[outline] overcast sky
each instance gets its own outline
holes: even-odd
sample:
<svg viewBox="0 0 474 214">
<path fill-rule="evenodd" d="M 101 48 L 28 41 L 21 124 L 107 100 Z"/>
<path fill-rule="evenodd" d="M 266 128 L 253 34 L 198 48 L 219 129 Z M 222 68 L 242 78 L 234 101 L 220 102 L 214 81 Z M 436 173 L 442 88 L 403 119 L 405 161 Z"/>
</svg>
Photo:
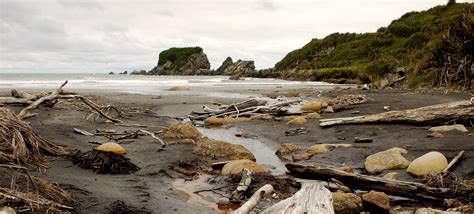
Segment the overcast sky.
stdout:
<svg viewBox="0 0 474 214">
<path fill-rule="evenodd" d="M 198 0 L 0 0 L 0 72 L 103 72 L 142 69 L 150 70 L 156 63 L 159 52 L 170 47 L 199 46 L 203 48 L 209 59 L 213 68 L 217 68 L 227 56 L 237 59 L 255 60 L 257 68 L 272 67 L 290 51 L 299 48 L 314 38 L 321 38 L 333 32 L 373 32 L 409 11 L 421 11 L 440 4 L 445 4 L 447 0 Z"/>
</svg>

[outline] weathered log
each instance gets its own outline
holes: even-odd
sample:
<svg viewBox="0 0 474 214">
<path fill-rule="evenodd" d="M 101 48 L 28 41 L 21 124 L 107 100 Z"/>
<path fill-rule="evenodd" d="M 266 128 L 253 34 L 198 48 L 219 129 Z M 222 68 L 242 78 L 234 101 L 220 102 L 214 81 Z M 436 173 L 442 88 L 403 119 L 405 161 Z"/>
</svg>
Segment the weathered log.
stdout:
<svg viewBox="0 0 474 214">
<path fill-rule="evenodd" d="M 286 199 L 281 201 L 269 208 L 264 211 L 263 210 L 263 214 L 299 214 L 303 213 L 310 214 L 330 214 L 334 213 L 332 195 L 332 193 L 327 189 L 319 182 L 303 182 L 301 189 L 292 196 Z"/>
<path fill-rule="evenodd" d="M 462 151 L 457 152 L 455 156 L 450 162 L 448 165 L 442 172 L 445 173 L 449 171 L 461 158 L 465 151 L 464 150 L 460 150 Z"/>
<path fill-rule="evenodd" d="M 456 102 L 446 103 L 435 105 L 412 109 L 396 111 L 392 111 L 376 114 L 360 116 L 339 118 L 321 119 L 320 124 L 321 127 L 325 127 L 334 125 L 347 124 L 376 123 L 385 123 L 389 122 L 400 123 L 412 123 L 416 124 L 423 123 L 439 123 L 454 120 L 468 120 L 474 118 L 474 103 L 470 101 L 458 101 Z"/>
<path fill-rule="evenodd" d="M 0 97 L 0 105 L 29 105 L 33 103 L 33 101 L 28 99 L 23 98 L 5 97 Z"/>
<path fill-rule="evenodd" d="M 231 214 L 248 214 L 261 200 L 267 196 L 269 196 L 274 190 L 272 185 L 268 184 L 266 184 L 256 191 L 249 200 L 236 210 L 231 212 Z"/>
<path fill-rule="evenodd" d="M 404 181 L 390 180 L 378 177 L 345 172 L 340 170 L 328 168 L 320 166 L 312 166 L 293 163 L 288 163 L 286 166 L 290 173 L 297 177 L 307 178 L 323 180 L 327 180 L 334 178 L 340 181 L 350 188 L 352 189 L 380 191 L 390 195 L 394 195 L 408 198 L 438 201 L 448 198 L 461 198 L 466 197 L 466 193 L 456 192 L 448 188 L 436 188 L 427 186 L 421 183 Z"/>
<path fill-rule="evenodd" d="M 22 91 L 19 91 L 14 89 L 10 91 L 12 92 L 11 93 L 12 97 L 17 98 L 22 98 L 30 100 L 35 100 L 39 98 L 39 96 L 35 95 Z"/>
<path fill-rule="evenodd" d="M 38 99 L 28 106 L 26 107 L 17 115 L 19 119 L 23 119 L 22 120 L 30 116 L 32 111 L 38 107 L 41 103 L 48 101 L 52 101 L 57 99 L 61 92 L 63 87 L 68 83 L 67 79 L 59 88 L 55 90 L 50 94 L 46 96 L 44 96 Z"/>
<path fill-rule="evenodd" d="M 237 201 L 238 201 L 242 200 L 243 196 L 243 195 L 247 190 L 251 183 L 252 179 L 251 174 L 252 176 L 252 172 L 249 169 L 245 168 L 242 171 L 241 179 L 236 189 L 233 191 L 232 196 L 232 200 Z"/>
</svg>

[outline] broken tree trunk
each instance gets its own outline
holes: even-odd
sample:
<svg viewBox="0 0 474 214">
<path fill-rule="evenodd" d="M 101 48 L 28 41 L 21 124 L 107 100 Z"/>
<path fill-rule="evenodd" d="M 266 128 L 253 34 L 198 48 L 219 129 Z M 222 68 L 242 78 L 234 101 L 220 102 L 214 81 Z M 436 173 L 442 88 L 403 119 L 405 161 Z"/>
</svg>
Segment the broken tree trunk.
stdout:
<svg viewBox="0 0 474 214">
<path fill-rule="evenodd" d="M 17 115 L 19 119 L 23 119 L 22 120 L 30 116 L 32 111 L 37 108 L 40 104 L 47 101 L 51 101 L 57 99 L 61 92 L 63 87 L 68 83 L 67 79 L 59 88 L 55 90 L 50 94 L 46 96 L 42 97 L 38 99 L 28 106 L 26 107 Z"/>
<path fill-rule="evenodd" d="M 250 199 L 239 208 L 236 210 L 231 212 L 231 214 L 248 214 L 252 209 L 256 207 L 256 206 L 261 200 L 267 196 L 269 196 L 274 190 L 272 185 L 268 184 L 266 184 L 255 192 Z"/>
<path fill-rule="evenodd" d="M 376 114 L 352 117 L 321 119 L 320 124 L 321 127 L 344 124 L 350 124 L 373 123 L 380 122 L 385 123 L 389 122 L 402 123 L 439 123 L 454 120 L 466 120 L 474 118 L 474 103 L 468 100 L 466 101 L 461 101 L 441 104 L 406 110 L 392 111 Z"/>
<path fill-rule="evenodd" d="M 319 182 L 303 182 L 301 189 L 292 196 L 286 199 L 281 201 L 269 208 L 264 211 L 263 214 L 298 214 L 302 213 L 311 214 L 333 214 L 334 212 L 333 206 L 332 193 L 327 189 Z"/>
<path fill-rule="evenodd" d="M 249 169 L 245 168 L 242 171 L 242 176 L 240 181 L 236 189 L 233 191 L 232 196 L 232 200 L 237 201 L 239 201 L 243 199 L 243 195 L 247 190 L 251 183 L 252 179 L 251 174 L 252 176 L 252 172 Z"/>
<path fill-rule="evenodd" d="M 421 183 L 392 180 L 390 180 L 378 177 L 350 173 L 336 169 L 332 169 L 320 166 L 312 166 L 293 163 L 289 163 L 285 166 L 291 173 L 297 177 L 310 178 L 312 179 L 327 180 L 334 178 L 340 181 L 350 188 L 352 189 L 380 191 L 390 195 L 394 195 L 409 198 L 438 201 L 448 198 L 461 198 L 466 197 L 465 193 L 455 192 L 447 188 L 436 188 L 427 186 Z"/>
</svg>

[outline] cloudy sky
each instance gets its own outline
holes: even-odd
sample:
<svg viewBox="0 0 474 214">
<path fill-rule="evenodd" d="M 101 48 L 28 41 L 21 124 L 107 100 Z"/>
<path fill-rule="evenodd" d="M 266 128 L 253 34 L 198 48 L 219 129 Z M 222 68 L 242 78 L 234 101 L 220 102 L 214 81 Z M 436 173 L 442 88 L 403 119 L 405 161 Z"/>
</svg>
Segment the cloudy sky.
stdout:
<svg viewBox="0 0 474 214">
<path fill-rule="evenodd" d="M 445 4 L 447 0 L 211 0 L 16 0 L 0 0 L 0 73 L 13 72 L 103 72 L 142 69 L 150 70 L 156 63 L 159 52 L 170 47 L 201 46 L 207 54 L 213 68 L 217 68 L 228 55 L 235 59 L 254 59 L 257 68 L 271 67 L 290 51 L 299 48 L 314 38 L 321 38 L 333 32 L 373 32 L 409 11 L 424 10 L 436 5 Z"/>
</svg>

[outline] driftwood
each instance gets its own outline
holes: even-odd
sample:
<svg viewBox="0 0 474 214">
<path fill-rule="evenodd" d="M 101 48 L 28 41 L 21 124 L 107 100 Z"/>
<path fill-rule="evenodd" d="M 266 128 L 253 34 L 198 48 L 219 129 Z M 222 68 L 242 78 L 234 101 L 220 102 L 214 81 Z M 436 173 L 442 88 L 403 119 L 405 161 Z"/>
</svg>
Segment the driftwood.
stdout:
<svg viewBox="0 0 474 214">
<path fill-rule="evenodd" d="M 465 193 L 457 192 L 448 188 L 436 188 L 425 185 L 421 183 L 392 180 L 371 176 L 345 172 L 345 171 L 334 169 L 318 166 L 311 166 L 293 163 L 289 163 L 285 166 L 293 175 L 300 177 L 323 180 L 334 178 L 340 181 L 350 188 L 352 189 L 367 190 L 367 191 L 372 190 L 385 192 L 386 194 L 399 196 L 409 198 L 438 201 L 449 198 L 461 198 L 465 197 Z"/>
<path fill-rule="evenodd" d="M 162 144 L 162 147 L 166 147 L 167 144 L 160 138 L 158 137 L 153 133 L 143 129 L 139 129 L 138 131 L 146 134 L 151 136 L 151 137 L 155 139 Z"/>
<path fill-rule="evenodd" d="M 231 214 L 248 214 L 252 209 L 256 207 L 256 206 L 261 200 L 267 196 L 269 196 L 274 190 L 272 185 L 268 184 L 266 184 L 255 192 L 250 199 L 239 208 L 236 210 L 231 212 Z"/>
<path fill-rule="evenodd" d="M 67 81 L 65 81 L 59 88 L 55 90 L 50 94 L 46 96 L 40 98 L 35 101 L 31 104 L 25 108 L 17 115 L 19 119 L 24 119 L 30 116 L 32 111 L 37 108 L 40 104 L 47 101 L 51 101 L 57 99 L 61 92 L 63 87 L 69 82 Z"/>
<path fill-rule="evenodd" d="M 445 173 L 449 171 L 461 158 L 465 151 L 464 150 L 460 150 L 462 151 L 457 152 L 455 156 L 450 162 L 448 165 L 442 172 Z"/>
<path fill-rule="evenodd" d="M 11 96 L 17 98 L 22 98 L 30 100 L 35 100 L 39 98 L 40 97 L 42 96 L 40 96 L 34 95 L 23 91 L 19 91 L 14 89 L 12 90 L 11 91 Z"/>
<path fill-rule="evenodd" d="M 264 211 L 263 214 L 298 214 L 302 213 L 311 214 L 333 214 L 334 212 L 333 206 L 332 193 L 327 189 L 319 182 L 306 182 L 302 184 L 301 189 L 292 196 L 286 199 L 281 201 L 269 208 Z"/>
<path fill-rule="evenodd" d="M 252 176 L 251 178 L 252 173 L 249 169 L 245 168 L 242 171 L 242 176 L 240 181 L 236 189 L 233 191 L 232 196 L 232 200 L 237 201 L 238 201 L 242 200 L 243 196 L 243 195 L 247 190 L 251 183 L 252 179 Z"/>
<path fill-rule="evenodd" d="M 81 134 L 87 136 L 93 136 L 95 135 L 87 131 L 77 128 L 73 128 L 73 131 L 76 133 Z"/>
<path fill-rule="evenodd" d="M 416 124 L 423 123 L 438 123 L 455 120 L 468 120 L 474 118 L 474 103 L 470 101 L 460 101 L 456 102 L 446 103 L 413 109 L 396 111 L 392 111 L 376 114 L 352 117 L 324 119 L 320 119 L 320 126 L 325 127 L 334 125 L 347 124 L 378 123 L 386 123 L 390 122 L 401 123 L 412 123 Z"/>
<path fill-rule="evenodd" d="M 5 97 L 0 97 L 0 105 L 29 105 L 33 103 L 33 101 L 28 99 L 23 98 Z"/>
</svg>

